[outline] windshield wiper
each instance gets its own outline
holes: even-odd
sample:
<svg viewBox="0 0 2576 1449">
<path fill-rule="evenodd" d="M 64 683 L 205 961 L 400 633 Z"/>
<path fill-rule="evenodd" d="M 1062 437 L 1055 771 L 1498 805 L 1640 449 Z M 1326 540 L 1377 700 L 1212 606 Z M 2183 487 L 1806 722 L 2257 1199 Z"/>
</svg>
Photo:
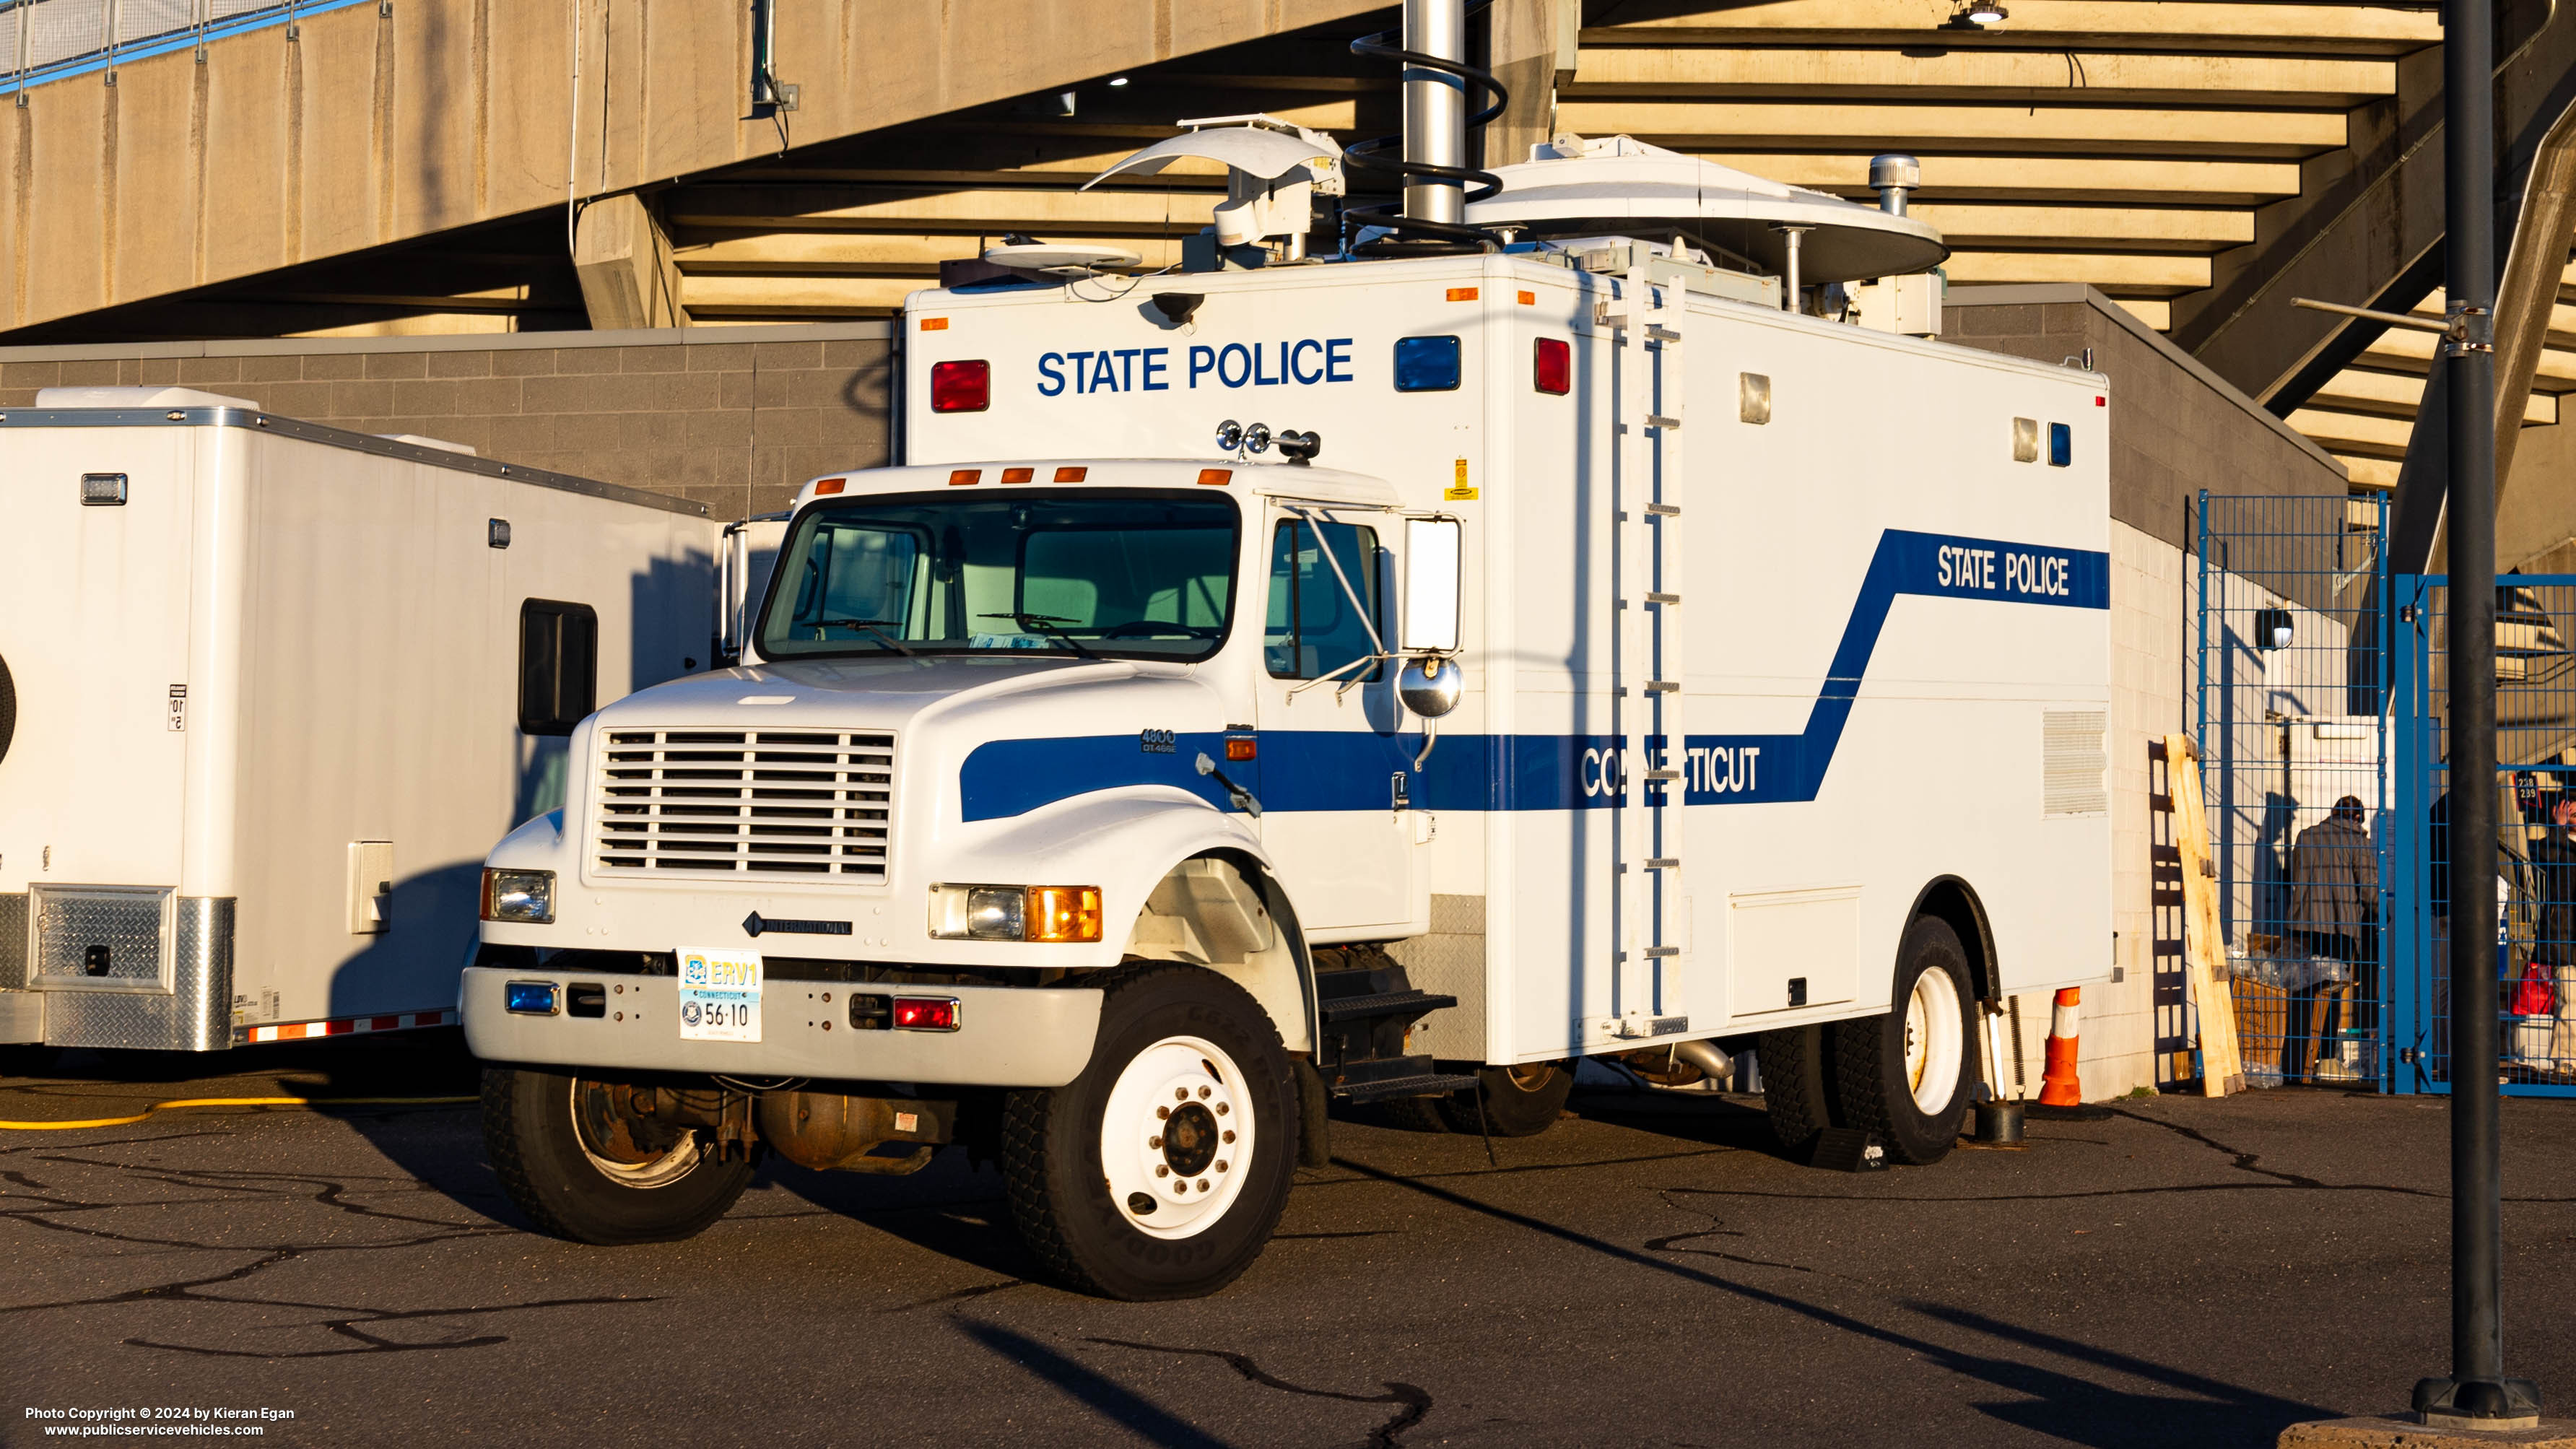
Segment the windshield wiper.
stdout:
<svg viewBox="0 0 2576 1449">
<path fill-rule="evenodd" d="M 883 632 L 883 626 L 890 625 L 900 627 L 901 621 L 884 620 L 827 619 L 817 622 L 817 628 L 840 627 L 863 629 L 903 656 L 910 658 L 919 658 L 917 654 L 894 637 Z"/>
<path fill-rule="evenodd" d="M 1018 624 L 1025 630 L 1051 636 L 1059 640 L 1080 658 L 1096 660 L 1100 657 L 1059 626 L 1081 622 L 1075 619 L 1027 612 L 1013 613 L 981 613 L 978 617 L 1008 619 Z"/>
</svg>

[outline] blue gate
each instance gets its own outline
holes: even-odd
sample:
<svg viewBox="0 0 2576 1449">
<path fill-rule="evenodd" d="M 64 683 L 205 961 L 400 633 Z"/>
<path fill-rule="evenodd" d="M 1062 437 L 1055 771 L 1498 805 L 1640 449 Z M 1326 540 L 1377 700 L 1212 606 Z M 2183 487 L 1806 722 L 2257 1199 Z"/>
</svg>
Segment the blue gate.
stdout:
<svg viewBox="0 0 2576 1449">
<path fill-rule="evenodd" d="M 2189 581 L 2194 647 L 2191 712 L 2224 942 L 2210 943 L 2231 997 L 2247 1085 L 2390 1086 L 2388 949 L 2394 792 L 2390 768 L 2385 505 L 2377 498 L 2203 495 L 2199 495 L 2196 567 Z M 2158 930 L 2159 1059 L 2168 1081 L 2198 1074 L 2188 1047 L 2195 1033 L 2181 971 L 2181 943 Z M 2178 875 L 2166 895 L 2180 900 Z"/>
<path fill-rule="evenodd" d="M 2510 1095 L 2576 1095 L 2576 653 L 2576 575 L 2505 575 L 2497 578 L 2498 839 L 2494 853 L 2499 925 L 2496 953 L 2500 1081 Z M 2439 575 L 2399 575 L 2390 585 L 2394 697 L 2391 715 L 2395 749 L 2389 1016 L 2393 1091 L 2447 1093 L 2451 1084 L 2449 903 L 2455 890 L 2474 888 L 2452 870 L 2447 757 L 2448 579 Z"/>
</svg>

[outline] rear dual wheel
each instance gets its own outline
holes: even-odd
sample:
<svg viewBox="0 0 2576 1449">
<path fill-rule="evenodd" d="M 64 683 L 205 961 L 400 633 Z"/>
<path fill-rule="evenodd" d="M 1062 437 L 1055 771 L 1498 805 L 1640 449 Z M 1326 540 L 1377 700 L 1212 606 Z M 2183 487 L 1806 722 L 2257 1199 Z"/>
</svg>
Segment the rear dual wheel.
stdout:
<svg viewBox="0 0 2576 1449">
<path fill-rule="evenodd" d="M 1964 950 L 1952 926 L 1927 916 L 1911 923 L 1901 943 L 1890 1012 L 1883 1015 L 1765 1033 L 1759 1051 L 1768 1112 L 1783 1146 L 1803 1154 L 1828 1127 L 1856 1127 L 1870 1132 L 1894 1162 L 1919 1165 L 1937 1162 L 1954 1146 L 1973 1096 L 1977 1070 L 1973 1042 L 1974 987 Z"/>
</svg>

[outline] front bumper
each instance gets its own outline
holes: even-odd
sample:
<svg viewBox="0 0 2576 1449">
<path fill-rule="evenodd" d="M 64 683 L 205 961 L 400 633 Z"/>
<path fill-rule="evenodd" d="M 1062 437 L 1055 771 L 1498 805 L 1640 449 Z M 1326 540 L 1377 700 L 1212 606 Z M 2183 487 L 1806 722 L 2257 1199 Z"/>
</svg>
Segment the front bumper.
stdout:
<svg viewBox="0 0 2576 1449">
<path fill-rule="evenodd" d="M 1057 1087 L 1079 1075 L 1091 1055 L 1103 998 L 1098 990 L 975 986 L 901 987 L 903 993 L 955 997 L 959 1003 L 959 1028 L 951 1033 L 852 1029 L 848 1022 L 849 992 L 893 989 L 845 983 L 772 979 L 763 989 L 763 1041 L 752 1043 L 682 1039 L 679 1035 L 678 984 L 674 977 L 469 967 L 464 972 L 460 999 L 466 1039 L 476 1057 L 489 1061 L 577 1067 L 1005 1087 Z M 609 1014 L 595 1018 L 515 1014 L 506 1010 L 503 993 L 507 981 L 598 982 L 624 989 L 611 993 Z"/>
</svg>

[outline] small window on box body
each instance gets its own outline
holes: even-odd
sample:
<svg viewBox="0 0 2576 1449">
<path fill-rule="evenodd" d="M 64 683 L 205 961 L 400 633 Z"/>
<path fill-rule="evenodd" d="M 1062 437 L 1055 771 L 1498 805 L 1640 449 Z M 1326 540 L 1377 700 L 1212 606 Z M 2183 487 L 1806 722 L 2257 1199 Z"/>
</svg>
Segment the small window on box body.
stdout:
<svg viewBox="0 0 2576 1449">
<path fill-rule="evenodd" d="M 565 736 L 595 708 L 598 624 L 595 611 L 589 605 L 529 598 L 521 607 L 518 724 L 524 734 L 539 736 Z"/>
</svg>

